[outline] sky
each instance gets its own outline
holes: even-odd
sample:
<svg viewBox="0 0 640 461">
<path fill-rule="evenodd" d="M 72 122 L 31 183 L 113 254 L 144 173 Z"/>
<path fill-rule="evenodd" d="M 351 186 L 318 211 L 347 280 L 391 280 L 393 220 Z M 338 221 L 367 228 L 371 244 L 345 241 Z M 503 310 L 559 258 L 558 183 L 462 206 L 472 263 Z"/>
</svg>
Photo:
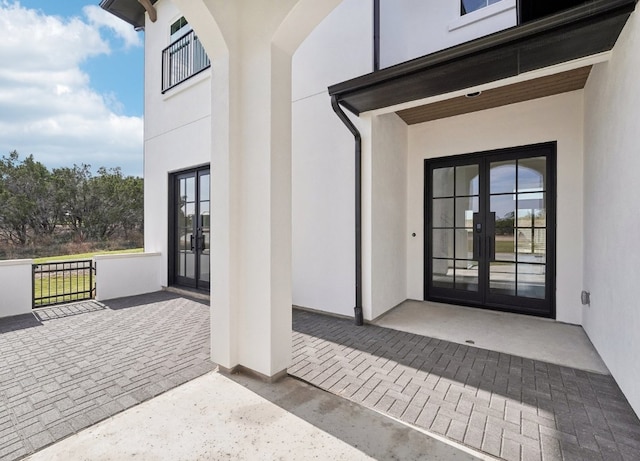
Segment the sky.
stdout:
<svg viewBox="0 0 640 461">
<path fill-rule="evenodd" d="M 143 126 L 143 33 L 134 31 L 132 26 L 99 8 L 100 0 L 0 0 L 0 158 L 16 150 L 22 158 L 31 155 L 50 169 L 83 164 L 91 165 L 94 172 L 100 167 L 121 167 L 125 175 L 142 176 Z"/>
</svg>

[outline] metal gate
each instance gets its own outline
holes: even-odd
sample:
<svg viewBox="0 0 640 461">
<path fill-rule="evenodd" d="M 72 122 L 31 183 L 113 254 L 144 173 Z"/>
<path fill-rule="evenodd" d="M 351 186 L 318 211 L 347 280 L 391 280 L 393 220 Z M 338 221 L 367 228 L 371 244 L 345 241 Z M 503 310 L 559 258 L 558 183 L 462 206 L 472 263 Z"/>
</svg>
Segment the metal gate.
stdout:
<svg viewBox="0 0 640 461">
<path fill-rule="evenodd" d="M 82 300 L 93 299 L 95 295 L 95 267 L 93 259 L 36 264 L 32 265 L 33 308 L 48 306 Z"/>
</svg>

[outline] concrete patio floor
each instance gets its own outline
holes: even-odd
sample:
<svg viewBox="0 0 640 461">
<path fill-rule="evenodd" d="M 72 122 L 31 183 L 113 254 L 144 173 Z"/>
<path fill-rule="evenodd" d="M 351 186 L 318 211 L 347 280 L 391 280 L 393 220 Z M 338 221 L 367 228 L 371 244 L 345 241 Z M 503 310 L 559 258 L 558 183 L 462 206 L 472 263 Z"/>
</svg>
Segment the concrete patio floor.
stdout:
<svg viewBox="0 0 640 461">
<path fill-rule="evenodd" d="M 322 459 L 353 461 L 378 459 L 462 461 L 479 459 L 449 444 L 434 439 L 382 415 L 289 377 L 275 384 L 268 384 L 240 375 L 225 376 L 211 372 L 151 400 L 117 415 L 28 457 L 28 461 L 112 460 L 139 459 L 177 461 L 234 459 L 239 460 L 299 460 Z"/>
<path fill-rule="evenodd" d="M 570 367 L 605 374 L 610 373 L 581 326 L 572 325 L 542 318 L 488 310 L 423 301 L 407 300 L 378 319 L 373 323 L 379 326 L 463 344 L 471 344 L 476 347 Z"/>
<path fill-rule="evenodd" d="M 140 459 L 203 459 L 221 457 L 253 459 L 259 448 L 262 458 L 305 459 L 335 454 L 334 458 L 417 459 L 422 449 L 426 459 L 469 459 L 470 453 L 481 459 L 536 460 L 596 459 L 607 460 L 640 460 L 640 423 L 611 376 L 372 325 L 356 328 L 351 320 L 294 310 L 294 359 L 288 373 L 334 395 L 289 378 L 275 385 L 262 384 L 239 375 L 226 376 L 208 373 L 216 367 L 209 360 L 209 305 L 168 293 L 156 293 L 104 303 L 82 303 L 36 311 L 36 315 L 0 321 L 0 459 L 17 460 L 59 440 L 66 439 L 37 454 L 42 459 L 120 459 L 131 454 L 118 437 L 135 438 Z M 170 457 L 156 456 L 158 446 L 178 440 L 193 451 Z M 109 445 L 97 445 L 94 454 L 69 455 L 96 443 L 96 436 Z M 317 440 L 316 449 L 288 438 L 287 430 L 304 440 Z M 264 426 L 264 433 L 250 429 Z M 51 453 L 67 453 L 56 458 Z M 255 413 L 246 409 L 264 409 Z"/>
</svg>

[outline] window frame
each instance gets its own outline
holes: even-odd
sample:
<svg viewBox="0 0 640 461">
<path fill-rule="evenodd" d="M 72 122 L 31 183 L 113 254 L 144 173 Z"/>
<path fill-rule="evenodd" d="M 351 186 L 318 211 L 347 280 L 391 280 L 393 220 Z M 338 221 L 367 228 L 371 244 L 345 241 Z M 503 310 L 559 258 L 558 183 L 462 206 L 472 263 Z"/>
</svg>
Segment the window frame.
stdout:
<svg viewBox="0 0 640 461">
<path fill-rule="evenodd" d="M 469 14 L 479 11 L 492 5 L 498 3 L 503 0 L 494 0 L 496 1 L 488 0 L 482 0 L 484 4 L 484 5 L 472 10 L 468 11 L 466 11 L 464 3 L 465 3 L 465 0 L 460 0 L 460 17 L 463 17 Z"/>
</svg>

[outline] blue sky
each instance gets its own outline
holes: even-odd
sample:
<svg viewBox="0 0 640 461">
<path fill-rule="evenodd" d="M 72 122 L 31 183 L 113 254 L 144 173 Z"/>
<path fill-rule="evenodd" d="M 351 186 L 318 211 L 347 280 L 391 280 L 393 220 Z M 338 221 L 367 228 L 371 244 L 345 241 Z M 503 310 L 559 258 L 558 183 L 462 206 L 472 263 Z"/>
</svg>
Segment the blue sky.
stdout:
<svg viewBox="0 0 640 461">
<path fill-rule="evenodd" d="M 131 26 L 100 9 L 98 0 L 0 0 L 0 60 L 3 64 L 0 68 L 0 156 L 16 150 L 24 157 L 30 154 L 37 160 L 52 168 L 84 163 L 91 165 L 94 171 L 101 166 L 122 168 L 125 174 L 142 175 L 143 55 L 143 33 L 136 33 Z"/>
</svg>

